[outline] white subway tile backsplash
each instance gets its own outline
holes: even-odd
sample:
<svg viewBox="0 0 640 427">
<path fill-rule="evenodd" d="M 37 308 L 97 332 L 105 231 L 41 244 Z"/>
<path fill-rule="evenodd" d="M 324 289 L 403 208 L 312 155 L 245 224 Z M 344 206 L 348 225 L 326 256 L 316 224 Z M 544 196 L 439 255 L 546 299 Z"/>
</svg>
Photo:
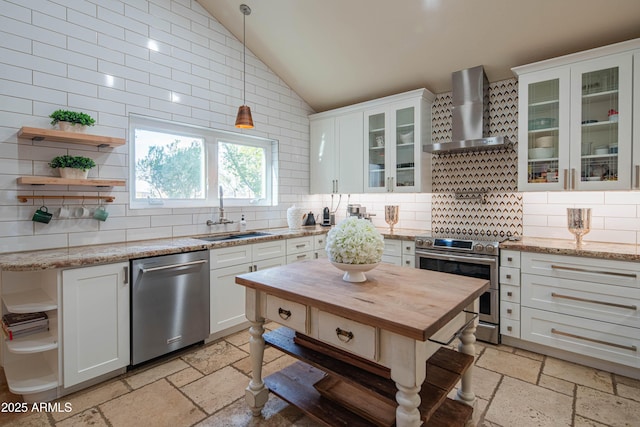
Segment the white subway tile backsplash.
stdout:
<svg viewBox="0 0 640 427">
<path fill-rule="evenodd" d="M 4 47 L 17 52 L 21 52 L 29 54 L 31 51 L 32 42 L 30 39 L 16 35 L 4 33 L 0 39 L 0 47 Z M 8 58 L 3 58 L 2 61 L 5 62 L 9 62 Z M 9 74 L 6 75 L 9 76 Z"/>
<path fill-rule="evenodd" d="M 6 17 L 17 21 L 21 21 L 27 23 L 31 23 L 31 9 L 30 9 L 19 4 L 3 0 L 1 3 L 2 15 Z M 56 9 L 64 15 L 64 8 L 56 5 Z"/>
<path fill-rule="evenodd" d="M 34 11 L 32 17 L 32 25 L 41 28 L 49 30 L 56 33 L 81 39 L 91 43 L 95 43 L 97 38 L 96 30 L 90 26 L 87 26 L 87 16 L 83 15 L 84 19 L 81 21 L 76 23 L 71 19 L 66 16 L 62 16 L 58 18 L 45 14 Z M 77 25 L 79 23 L 82 25 Z"/>
<path fill-rule="evenodd" d="M 569 192 L 551 192 L 547 193 L 548 201 L 549 204 L 561 204 L 565 205 L 574 204 L 604 204 L 604 192 L 571 191 Z"/>
</svg>

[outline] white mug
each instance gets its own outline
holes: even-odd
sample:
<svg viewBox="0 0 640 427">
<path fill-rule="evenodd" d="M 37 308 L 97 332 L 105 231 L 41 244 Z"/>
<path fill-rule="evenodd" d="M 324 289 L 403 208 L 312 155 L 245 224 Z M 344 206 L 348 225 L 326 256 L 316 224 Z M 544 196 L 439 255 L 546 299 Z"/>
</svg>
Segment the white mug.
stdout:
<svg viewBox="0 0 640 427">
<path fill-rule="evenodd" d="M 83 207 L 80 207 L 76 208 L 74 213 L 75 217 L 80 218 L 86 218 L 91 216 L 91 212 L 89 208 Z"/>
<path fill-rule="evenodd" d="M 63 206 L 61 207 L 60 207 L 57 214 L 58 218 L 68 218 L 71 216 L 71 212 L 69 208 L 64 206 Z"/>
</svg>

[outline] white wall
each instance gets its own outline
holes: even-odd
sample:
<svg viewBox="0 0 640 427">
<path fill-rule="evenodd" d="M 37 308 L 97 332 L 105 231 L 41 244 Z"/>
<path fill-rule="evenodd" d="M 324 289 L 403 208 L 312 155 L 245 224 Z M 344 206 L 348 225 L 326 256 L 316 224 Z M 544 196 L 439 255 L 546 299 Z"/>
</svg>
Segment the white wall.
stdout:
<svg viewBox="0 0 640 427">
<path fill-rule="evenodd" d="M 98 167 L 91 171 L 90 177 L 120 179 L 128 178 L 128 146 L 102 149 L 64 143 L 38 142 L 16 138 L 20 126 L 50 127 L 48 115 L 57 108 L 85 111 L 98 121 L 91 133 L 127 138 L 128 114 L 135 113 L 219 129 L 236 131 L 233 125 L 238 106 L 242 103 L 242 44 L 193 0 L 73 0 L 40 0 L 36 1 L 0 0 L 0 252 L 106 243 L 207 233 L 212 230 L 204 223 L 215 214 L 216 209 L 175 209 L 129 210 L 127 187 L 115 187 L 99 194 L 113 194 L 117 200 L 107 206 L 110 216 L 104 223 L 91 219 L 55 219 L 48 224 L 33 223 L 30 218 L 42 201 L 18 202 L 17 194 L 96 195 L 95 188 L 54 186 L 39 187 L 17 186 L 18 176 L 55 175 L 46 163 L 60 154 L 84 155 L 95 159 Z M 300 203 L 308 192 L 308 115 L 313 110 L 263 64 L 247 50 L 246 99 L 252 110 L 256 128 L 246 133 L 280 140 L 280 205 L 274 208 L 228 209 L 228 217 L 239 220 L 241 212 L 245 214 L 250 228 L 286 226 L 286 208 L 293 202 Z M 52 211 L 61 206 L 61 201 L 51 201 L 46 204 Z M 66 204 L 77 206 L 79 201 Z"/>
<path fill-rule="evenodd" d="M 592 208 L 592 231 L 582 239 L 586 242 L 591 241 L 640 244 L 640 192 L 533 192 L 523 194 L 524 209 L 523 216 L 523 232 L 524 236 L 570 239 L 575 237 L 567 230 L 567 208 Z"/>
</svg>

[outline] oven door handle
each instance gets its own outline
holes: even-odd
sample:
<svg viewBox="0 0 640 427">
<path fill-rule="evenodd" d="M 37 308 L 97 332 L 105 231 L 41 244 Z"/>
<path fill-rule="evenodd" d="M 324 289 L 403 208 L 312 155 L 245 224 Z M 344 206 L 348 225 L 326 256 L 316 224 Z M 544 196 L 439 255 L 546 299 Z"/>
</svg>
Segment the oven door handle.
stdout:
<svg viewBox="0 0 640 427">
<path fill-rule="evenodd" d="M 416 260 L 418 265 L 418 259 L 422 257 L 425 258 L 430 258 L 442 260 L 453 261 L 470 262 L 487 265 L 497 266 L 497 257 L 493 257 L 489 258 L 452 254 L 445 254 L 430 252 L 423 252 L 415 251 Z"/>
</svg>

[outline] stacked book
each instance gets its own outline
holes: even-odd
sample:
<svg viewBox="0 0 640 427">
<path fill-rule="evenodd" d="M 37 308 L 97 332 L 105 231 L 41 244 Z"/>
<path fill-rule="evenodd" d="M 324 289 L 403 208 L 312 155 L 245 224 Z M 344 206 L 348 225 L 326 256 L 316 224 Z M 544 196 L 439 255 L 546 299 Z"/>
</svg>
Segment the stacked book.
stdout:
<svg viewBox="0 0 640 427">
<path fill-rule="evenodd" d="M 2 318 L 2 329 L 7 339 L 11 340 L 29 335 L 46 331 L 49 329 L 48 322 L 48 318 L 46 312 L 37 312 L 35 313 L 13 313 L 5 314 Z"/>
</svg>

